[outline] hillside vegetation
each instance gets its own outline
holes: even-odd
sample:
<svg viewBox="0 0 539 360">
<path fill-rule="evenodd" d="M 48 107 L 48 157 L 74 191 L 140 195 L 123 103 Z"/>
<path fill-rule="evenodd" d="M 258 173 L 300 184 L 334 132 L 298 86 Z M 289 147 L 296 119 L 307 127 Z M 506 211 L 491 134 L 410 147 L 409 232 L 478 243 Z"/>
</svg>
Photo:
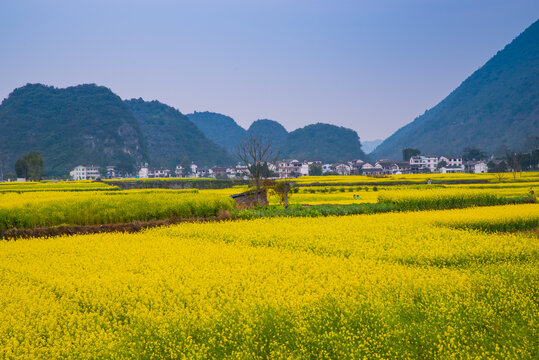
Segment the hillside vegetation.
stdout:
<svg viewBox="0 0 539 360">
<path fill-rule="evenodd" d="M 217 144 L 223 147 L 231 154 L 235 152 L 239 143 L 246 134 L 246 130 L 240 126 L 229 116 L 211 112 L 196 112 L 187 115 L 190 120 L 210 139 Z"/>
<path fill-rule="evenodd" d="M 146 142 L 135 118 L 125 103 L 107 88 L 94 85 L 82 85 L 60 89 L 39 84 L 29 84 L 13 91 L 0 105 L 0 153 L 3 160 L 0 164 L 4 172 L 13 171 L 13 166 L 17 158 L 29 151 L 39 151 L 45 160 L 44 169 L 46 176 L 58 176 L 67 175 L 72 168 L 80 164 L 116 165 L 123 171 L 134 171 L 136 163 L 148 160 Z"/>
<path fill-rule="evenodd" d="M 279 122 L 272 120 L 265 119 L 261 119 L 253 122 L 249 128 L 247 132 L 247 136 L 249 136 L 261 138 L 272 143 L 276 148 L 280 148 L 284 142 L 288 134 L 287 130 Z"/>
<path fill-rule="evenodd" d="M 281 157 L 286 157 L 295 158 L 299 160 L 310 159 L 321 160 L 325 162 L 330 162 L 347 160 L 360 158 L 364 159 L 365 155 L 361 148 L 359 137 L 355 131 L 346 128 L 328 124 L 316 123 L 318 124 L 309 125 L 291 132 L 286 138 L 281 150 Z"/>
<path fill-rule="evenodd" d="M 478 147 L 491 154 L 503 145 L 515 150 L 521 149 L 529 136 L 539 136 L 539 21 L 533 24 L 467 79 L 455 90 L 440 103 L 409 124 L 400 129 L 376 148 L 372 155 L 377 158 L 400 158 L 402 149 L 408 147 L 418 148 L 424 153 L 453 154 L 461 154 L 464 147 Z"/>
<path fill-rule="evenodd" d="M 151 166 L 171 169 L 181 162 L 192 161 L 199 165 L 213 166 L 219 164 L 233 164 L 234 160 L 226 152 L 222 147 L 209 140 L 198 127 L 179 111 L 169 106 L 156 101 L 147 102 L 141 99 L 133 99 L 126 102 L 138 121 L 147 142 Z"/>
</svg>

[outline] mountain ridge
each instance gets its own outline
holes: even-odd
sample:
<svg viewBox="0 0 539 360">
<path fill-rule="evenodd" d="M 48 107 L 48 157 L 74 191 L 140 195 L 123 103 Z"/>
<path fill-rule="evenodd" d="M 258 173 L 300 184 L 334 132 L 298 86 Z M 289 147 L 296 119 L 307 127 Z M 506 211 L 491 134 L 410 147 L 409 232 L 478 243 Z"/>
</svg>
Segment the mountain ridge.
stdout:
<svg viewBox="0 0 539 360">
<path fill-rule="evenodd" d="M 138 98 L 125 101 L 137 120 L 147 142 L 150 161 L 153 167 L 173 168 L 178 164 L 192 161 L 202 166 L 229 165 L 234 163 L 232 157 L 227 154 L 222 147 L 216 144 L 206 137 L 200 129 L 186 116 L 176 109 L 156 100 L 148 101 Z"/>
<path fill-rule="evenodd" d="M 519 151 L 527 136 L 539 134 L 539 21 L 536 21 L 467 78 L 443 100 L 410 123 L 402 127 L 378 146 L 371 155 L 379 158 L 384 157 L 399 158 L 402 149 L 408 147 L 419 148 L 422 152 L 441 153 L 461 153 L 464 147 L 478 147 L 489 153 L 494 153 L 498 147 L 505 146 Z"/>
<path fill-rule="evenodd" d="M 44 168 L 46 176 L 64 176 L 74 167 L 80 164 L 98 164 L 117 165 L 122 171 L 134 172 L 136 164 L 148 159 L 147 146 L 137 121 L 122 100 L 108 88 L 91 84 L 85 84 L 63 88 L 59 88 L 38 84 L 28 84 L 14 90 L 0 105 L 0 151 L 4 160 L 0 165 L 5 172 L 11 171 L 17 158 L 30 151 L 41 152 L 45 160 Z"/>
<path fill-rule="evenodd" d="M 206 137 L 227 150 L 231 154 L 235 153 L 237 146 L 243 138 L 247 132 L 247 131 L 236 123 L 234 119 L 226 115 L 208 111 L 200 112 L 196 112 L 186 115 L 206 136 Z"/>
</svg>

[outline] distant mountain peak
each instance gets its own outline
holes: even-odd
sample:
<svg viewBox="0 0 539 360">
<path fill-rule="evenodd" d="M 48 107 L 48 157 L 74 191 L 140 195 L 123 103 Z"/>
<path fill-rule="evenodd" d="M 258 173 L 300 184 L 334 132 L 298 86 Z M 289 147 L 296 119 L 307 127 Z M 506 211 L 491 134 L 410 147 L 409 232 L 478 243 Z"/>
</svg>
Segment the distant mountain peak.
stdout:
<svg viewBox="0 0 539 360">
<path fill-rule="evenodd" d="M 194 111 L 194 113 L 186 115 L 209 139 L 221 146 L 231 153 L 234 153 L 237 146 L 246 133 L 246 130 L 237 124 L 233 118 L 222 114 L 207 111 L 201 112 Z"/>
<path fill-rule="evenodd" d="M 367 155 L 362 151 L 360 140 L 358 135 L 354 130 L 343 127 L 330 124 L 320 123 L 315 123 L 290 132 L 281 148 L 281 156 L 288 158 L 295 158 L 299 160 L 320 160 L 326 162 L 330 162 L 343 161 L 355 159 L 365 159 Z"/>
<path fill-rule="evenodd" d="M 253 122 L 247 131 L 247 136 L 252 136 L 261 138 L 272 143 L 277 148 L 281 146 L 285 140 L 288 134 L 287 130 L 278 122 L 273 120 L 265 119 L 260 119 Z"/>
</svg>

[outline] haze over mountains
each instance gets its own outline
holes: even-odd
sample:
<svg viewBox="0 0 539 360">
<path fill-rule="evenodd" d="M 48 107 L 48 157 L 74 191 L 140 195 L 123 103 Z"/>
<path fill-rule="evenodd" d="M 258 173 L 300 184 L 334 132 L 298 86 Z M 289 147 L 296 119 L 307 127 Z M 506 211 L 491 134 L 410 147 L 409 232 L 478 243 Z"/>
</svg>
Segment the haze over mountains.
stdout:
<svg viewBox="0 0 539 360">
<path fill-rule="evenodd" d="M 381 144 L 384 140 L 380 139 L 376 139 L 378 140 L 364 141 L 362 141 L 362 150 L 367 154 L 368 154 L 375 150 L 377 146 Z"/>
<path fill-rule="evenodd" d="M 437 105 L 417 118 L 411 123 L 401 128 L 377 147 L 372 156 L 376 158 L 400 158 L 402 148 L 410 147 L 419 149 L 424 153 L 453 154 L 461 154 L 464 147 L 477 147 L 491 154 L 504 145 L 513 150 L 520 150 L 529 136 L 539 136 L 539 21 L 536 21 L 508 45 L 468 78 L 456 89 Z"/>
</svg>

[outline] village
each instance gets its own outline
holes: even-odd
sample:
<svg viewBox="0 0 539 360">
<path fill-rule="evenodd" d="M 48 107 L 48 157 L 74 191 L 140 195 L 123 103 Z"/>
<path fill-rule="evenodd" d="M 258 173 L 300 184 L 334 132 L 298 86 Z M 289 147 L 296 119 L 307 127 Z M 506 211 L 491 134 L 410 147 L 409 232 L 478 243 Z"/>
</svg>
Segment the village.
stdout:
<svg viewBox="0 0 539 360">
<path fill-rule="evenodd" d="M 340 175 L 366 175 L 373 176 L 430 173 L 488 173 L 488 166 L 486 161 L 463 161 L 463 157 L 455 156 L 417 155 L 410 157 L 409 161 L 398 161 L 387 159 L 382 159 L 375 162 L 368 162 L 358 159 L 344 162 L 326 163 L 316 160 L 306 161 L 300 161 L 296 159 L 284 159 L 268 164 L 269 177 L 276 179 L 287 179 L 305 176 Z M 102 167 L 98 165 L 79 165 L 70 172 L 70 179 L 77 180 L 116 179 L 134 177 L 141 179 L 154 178 L 166 178 L 177 177 L 231 179 L 247 179 L 249 175 L 249 167 L 244 164 L 238 164 L 234 167 L 214 167 L 198 166 L 193 163 L 187 166 L 178 165 L 173 169 L 154 169 L 145 164 L 140 167 L 137 174 L 120 174 L 115 166 Z"/>
</svg>

